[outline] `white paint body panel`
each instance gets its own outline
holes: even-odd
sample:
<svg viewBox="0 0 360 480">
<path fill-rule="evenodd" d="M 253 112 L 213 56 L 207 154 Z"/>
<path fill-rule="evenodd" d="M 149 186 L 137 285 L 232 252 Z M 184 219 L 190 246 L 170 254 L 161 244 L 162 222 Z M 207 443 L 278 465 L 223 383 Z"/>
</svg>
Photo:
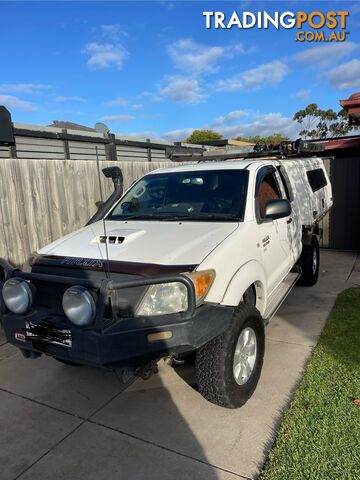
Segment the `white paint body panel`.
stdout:
<svg viewBox="0 0 360 480">
<path fill-rule="evenodd" d="M 153 221 L 106 221 L 106 234 L 126 237 L 124 243 L 117 245 L 108 244 L 109 260 L 135 262 L 173 265 L 198 264 L 231 233 L 238 228 L 238 223 L 175 222 Z M 104 235 L 103 222 L 99 221 L 53 243 L 40 250 L 39 254 L 106 259 L 106 245 L 98 242 L 99 236 Z"/>
<path fill-rule="evenodd" d="M 315 158 L 284 160 L 272 159 L 231 161 L 211 163 L 189 164 L 152 171 L 148 175 L 170 172 L 180 172 L 225 169 L 249 169 L 249 179 L 244 222 L 209 222 L 125 221 L 106 221 L 106 234 L 126 237 L 124 243 L 117 245 L 108 245 L 109 260 L 175 265 L 198 265 L 197 270 L 213 269 L 217 273 L 214 282 L 207 296 L 206 301 L 228 305 L 238 305 L 246 289 L 251 285 L 256 285 L 257 305 L 260 313 L 264 313 L 270 297 L 298 260 L 302 249 L 302 226 L 310 226 L 330 209 L 332 204 L 331 186 L 321 159 Z M 276 168 L 281 165 L 285 170 L 293 192 L 291 222 L 287 222 L 287 218 L 257 223 L 255 211 L 255 194 L 256 177 L 260 169 L 270 164 Z M 58 240 L 40 250 L 39 254 L 89 258 L 106 258 L 106 246 L 98 241 L 99 236 L 104 235 L 103 221 L 99 221 Z M 305 171 L 317 168 L 323 169 L 328 183 L 326 187 L 314 193 L 311 189 Z M 285 191 L 278 173 L 276 174 L 284 199 Z"/>
</svg>

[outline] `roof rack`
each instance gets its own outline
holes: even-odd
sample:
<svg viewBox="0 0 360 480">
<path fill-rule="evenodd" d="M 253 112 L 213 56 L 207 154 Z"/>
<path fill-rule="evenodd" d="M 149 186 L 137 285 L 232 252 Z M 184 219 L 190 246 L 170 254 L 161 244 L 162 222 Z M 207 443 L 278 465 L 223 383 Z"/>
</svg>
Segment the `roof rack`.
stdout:
<svg viewBox="0 0 360 480">
<path fill-rule="evenodd" d="M 234 159 L 255 159 L 267 157 L 273 157 L 281 159 L 295 157 L 300 155 L 305 156 L 312 156 L 316 153 L 324 151 L 325 147 L 323 143 L 312 143 L 299 139 L 294 142 L 282 142 L 278 144 L 273 144 L 259 143 L 254 146 L 254 152 L 234 152 L 230 150 L 225 153 L 221 153 L 214 150 L 205 150 L 194 152 L 176 146 L 166 148 L 165 156 L 174 162 L 199 161 L 197 163 L 209 161 L 222 161 Z"/>
</svg>

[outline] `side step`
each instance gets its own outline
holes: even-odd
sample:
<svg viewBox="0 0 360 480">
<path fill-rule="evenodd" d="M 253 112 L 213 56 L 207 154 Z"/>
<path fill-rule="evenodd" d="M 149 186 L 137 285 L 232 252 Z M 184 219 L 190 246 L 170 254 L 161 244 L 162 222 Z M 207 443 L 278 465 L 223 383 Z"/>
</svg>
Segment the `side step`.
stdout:
<svg viewBox="0 0 360 480">
<path fill-rule="evenodd" d="M 268 303 L 267 308 L 264 314 L 264 323 L 268 324 L 271 319 L 276 313 L 290 292 L 301 275 L 302 271 L 298 265 L 295 265 L 293 268 L 273 293 Z"/>
</svg>

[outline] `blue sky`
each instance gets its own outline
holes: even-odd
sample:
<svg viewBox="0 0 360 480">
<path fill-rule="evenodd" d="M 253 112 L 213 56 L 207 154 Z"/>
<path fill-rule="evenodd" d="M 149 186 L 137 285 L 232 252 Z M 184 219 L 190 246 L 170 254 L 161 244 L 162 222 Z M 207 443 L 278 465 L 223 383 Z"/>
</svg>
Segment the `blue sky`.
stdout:
<svg viewBox="0 0 360 480">
<path fill-rule="evenodd" d="M 204 0 L 200 2 L 191 1 L 51 2 L 0 2 L 2 24 L 0 33 L 1 53 L 0 103 L 9 106 L 14 122 L 48 125 L 55 119 L 72 121 L 90 126 L 102 120 L 115 132 L 126 135 L 176 140 L 185 138 L 195 128 L 213 128 L 228 137 L 239 135 L 266 134 L 282 132 L 295 137 L 298 127 L 290 120 L 293 113 L 311 102 L 316 102 L 323 108 L 338 108 L 338 100 L 360 89 L 359 31 L 360 17 L 360 3 L 356 1 L 323 2 L 275 1 L 212 2 Z M 295 30 L 238 30 L 206 30 L 202 11 L 221 10 L 230 15 L 233 10 L 256 12 L 265 8 L 269 11 L 330 10 L 350 10 L 347 30 L 351 33 L 345 43 L 300 43 L 295 41 Z"/>
</svg>

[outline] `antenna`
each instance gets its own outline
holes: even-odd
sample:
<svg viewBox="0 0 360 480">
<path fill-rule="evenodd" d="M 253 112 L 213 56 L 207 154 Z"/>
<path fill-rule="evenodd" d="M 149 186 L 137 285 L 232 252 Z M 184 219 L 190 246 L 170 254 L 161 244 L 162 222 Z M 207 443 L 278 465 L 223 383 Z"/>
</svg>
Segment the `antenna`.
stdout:
<svg viewBox="0 0 360 480">
<path fill-rule="evenodd" d="M 104 235 L 105 239 L 106 261 L 105 274 L 107 278 L 110 278 L 109 257 L 108 248 L 108 243 L 107 239 L 108 239 L 106 230 L 105 217 L 102 218 L 102 219 Z M 104 203 L 103 191 L 101 179 L 100 166 L 98 150 L 98 146 L 95 146 L 96 156 L 99 184 L 101 201 L 103 205 Z"/>
</svg>

